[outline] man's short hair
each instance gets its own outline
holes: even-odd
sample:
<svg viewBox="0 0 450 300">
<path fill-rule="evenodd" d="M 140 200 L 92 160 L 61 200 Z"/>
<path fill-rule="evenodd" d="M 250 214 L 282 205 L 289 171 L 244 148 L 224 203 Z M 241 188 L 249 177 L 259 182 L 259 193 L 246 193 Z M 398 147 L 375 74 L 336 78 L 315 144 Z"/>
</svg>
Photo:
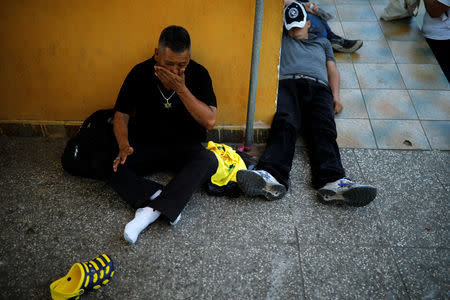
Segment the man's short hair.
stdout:
<svg viewBox="0 0 450 300">
<path fill-rule="evenodd" d="M 180 53 L 185 51 L 186 49 L 190 51 L 191 42 L 190 41 L 190 37 L 186 29 L 179 26 L 173 25 L 164 29 L 161 33 L 159 40 L 158 47 L 166 47 L 170 48 L 173 52 Z"/>
</svg>

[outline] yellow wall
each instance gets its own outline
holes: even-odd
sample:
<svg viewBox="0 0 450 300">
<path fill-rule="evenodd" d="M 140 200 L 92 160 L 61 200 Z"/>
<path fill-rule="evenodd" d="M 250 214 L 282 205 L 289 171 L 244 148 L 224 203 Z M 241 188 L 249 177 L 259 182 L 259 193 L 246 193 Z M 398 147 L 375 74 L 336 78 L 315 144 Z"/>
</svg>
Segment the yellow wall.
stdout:
<svg viewBox="0 0 450 300">
<path fill-rule="evenodd" d="M 146 0 L 35 0 L 31 1 L 18 0 L 14 1 L 0 1 L 0 120 L 21 120 L 62 121 L 83 120 L 96 109 L 112 107 L 124 78 L 134 65 L 152 56 L 161 30 L 168 25 L 176 24 L 184 27 L 190 32 L 192 43 L 192 58 L 204 65 L 210 72 L 218 101 L 219 110 L 218 125 L 244 125 L 246 120 L 255 4 L 254 0 L 168 0 L 164 1 Z M 275 108 L 279 51 L 281 38 L 282 0 L 266 0 L 255 121 L 261 123 L 270 124 Z"/>
</svg>

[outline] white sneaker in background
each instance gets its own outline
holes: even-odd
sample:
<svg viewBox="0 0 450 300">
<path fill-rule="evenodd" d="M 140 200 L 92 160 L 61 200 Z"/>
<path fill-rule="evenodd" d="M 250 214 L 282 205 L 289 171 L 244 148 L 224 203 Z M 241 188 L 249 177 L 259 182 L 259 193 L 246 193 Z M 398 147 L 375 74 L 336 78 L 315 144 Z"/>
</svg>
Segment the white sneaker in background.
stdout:
<svg viewBox="0 0 450 300">
<path fill-rule="evenodd" d="M 344 177 L 336 181 L 328 183 L 324 186 L 318 190 L 319 194 L 319 198 L 321 202 L 328 203 L 334 203 L 339 202 L 347 204 L 353 206 L 364 206 L 368 204 L 375 199 L 377 192 L 376 188 L 370 185 L 363 185 L 355 182 L 345 177 Z"/>
</svg>

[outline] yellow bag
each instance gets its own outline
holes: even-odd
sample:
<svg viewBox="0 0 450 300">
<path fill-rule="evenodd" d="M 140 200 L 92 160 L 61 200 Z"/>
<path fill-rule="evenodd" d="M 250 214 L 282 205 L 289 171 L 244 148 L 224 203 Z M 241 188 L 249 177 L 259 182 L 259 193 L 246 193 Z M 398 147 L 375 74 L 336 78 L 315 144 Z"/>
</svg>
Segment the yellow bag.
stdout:
<svg viewBox="0 0 450 300">
<path fill-rule="evenodd" d="M 217 144 L 209 140 L 207 148 L 206 149 L 212 151 L 216 156 L 219 162 L 217 170 L 215 174 L 211 178 L 211 182 L 219 186 L 223 186 L 229 183 L 230 180 L 236 182 L 236 174 L 238 170 L 247 169 L 245 164 L 241 157 L 230 147 L 224 144 Z"/>
</svg>

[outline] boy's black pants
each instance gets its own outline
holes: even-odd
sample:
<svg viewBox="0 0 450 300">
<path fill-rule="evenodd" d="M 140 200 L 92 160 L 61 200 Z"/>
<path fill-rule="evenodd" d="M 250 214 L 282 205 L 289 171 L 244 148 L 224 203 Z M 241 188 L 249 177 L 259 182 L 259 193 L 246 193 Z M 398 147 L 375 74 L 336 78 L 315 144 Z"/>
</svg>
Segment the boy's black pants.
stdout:
<svg viewBox="0 0 450 300">
<path fill-rule="evenodd" d="M 272 124 L 265 152 L 260 159 L 257 168 L 265 170 L 272 174 L 279 182 L 288 187 L 289 175 L 295 150 L 295 145 L 298 134 L 301 128 L 309 147 L 312 178 L 312 183 L 315 188 L 319 188 L 329 182 L 335 181 L 345 176 L 345 171 L 342 166 L 338 146 L 336 142 L 337 134 L 334 118 L 334 104 L 331 89 L 327 86 L 309 79 L 285 79 L 279 81 L 277 108 Z"/>
</svg>

